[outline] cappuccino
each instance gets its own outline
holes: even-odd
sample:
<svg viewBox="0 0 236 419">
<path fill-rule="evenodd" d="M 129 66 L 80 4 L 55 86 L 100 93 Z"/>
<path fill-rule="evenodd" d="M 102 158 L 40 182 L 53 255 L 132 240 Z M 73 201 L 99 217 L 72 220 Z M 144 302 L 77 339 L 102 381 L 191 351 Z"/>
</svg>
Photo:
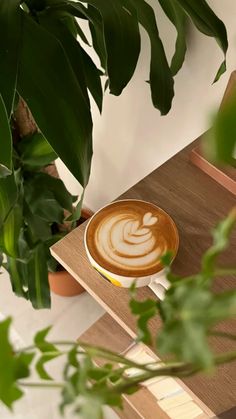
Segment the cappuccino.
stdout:
<svg viewBox="0 0 236 419">
<path fill-rule="evenodd" d="M 144 277 L 155 274 L 162 270 L 161 258 L 167 251 L 171 251 L 174 259 L 177 252 L 179 242 L 177 229 L 172 219 L 165 211 L 150 203 L 140 200 L 121 200 L 113 203 L 103 208 L 94 215 L 87 226 L 86 235 L 86 247 L 93 260 L 101 267 L 107 271 L 125 277 Z"/>
</svg>

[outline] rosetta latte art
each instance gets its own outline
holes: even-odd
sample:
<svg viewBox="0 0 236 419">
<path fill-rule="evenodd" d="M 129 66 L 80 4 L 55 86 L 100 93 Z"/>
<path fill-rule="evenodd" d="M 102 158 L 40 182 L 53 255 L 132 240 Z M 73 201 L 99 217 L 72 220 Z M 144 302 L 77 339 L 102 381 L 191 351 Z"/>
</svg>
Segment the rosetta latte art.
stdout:
<svg viewBox="0 0 236 419">
<path fill-rule="evenodd" d="M 99 225 L 97 230 L 95 239 L 97 248 L 105 261 L 120 268 L 126 268 L 135 270 L 148 268 L 156 264 L 157 260 L 166 252 L 167 246 L 163 237 L 158 237 L 155 227 L 158 222 L 158 217 L 154 216 L 151 212 L 147 212 L 143 217 L 133 214 L 132 213 L 120 213 L 116 213 L 104 218 Z"/>
</svg>

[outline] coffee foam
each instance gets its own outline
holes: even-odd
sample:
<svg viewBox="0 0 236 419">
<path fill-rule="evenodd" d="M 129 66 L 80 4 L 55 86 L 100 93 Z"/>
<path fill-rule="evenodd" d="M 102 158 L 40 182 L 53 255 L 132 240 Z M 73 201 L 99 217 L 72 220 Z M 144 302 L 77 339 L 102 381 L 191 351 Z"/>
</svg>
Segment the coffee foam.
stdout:
<svg viewBox="0 0 236 419">
<path fill-rule="evenodd" d="M 128 201 L 118 201 L 104 208 L 95 215 L 88 226 L 86 240 L 89 251 L 94 260 L 102 267 L 110 271 L 119 275 L 134 276 L 143 276 L 155 273 L 162 269 L 160 258 L 165 254 L 167 250 L 171 250 L 176 253 L 178 245 L 178 234 L 173 221 L 166 213 L 157 207 L 149 203 L 142 201 L 126 200 Z"/>
</svg>

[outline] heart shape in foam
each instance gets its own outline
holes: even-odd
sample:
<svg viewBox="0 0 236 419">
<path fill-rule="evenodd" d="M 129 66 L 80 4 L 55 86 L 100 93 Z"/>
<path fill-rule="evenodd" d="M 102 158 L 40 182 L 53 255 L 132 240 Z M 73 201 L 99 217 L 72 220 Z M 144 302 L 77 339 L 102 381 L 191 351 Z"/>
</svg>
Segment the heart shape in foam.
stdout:
<svg viewBox="0 0 236 419">
<path fill-rule="evenodd" d="M 155 224 L 156 222 L 157 224 L 158 219 L 155 215 L 154 217 L 151 212 L 146 213 L 143 217 L 143 225 L 147 226 L 151 226 Z"/>
</svg>

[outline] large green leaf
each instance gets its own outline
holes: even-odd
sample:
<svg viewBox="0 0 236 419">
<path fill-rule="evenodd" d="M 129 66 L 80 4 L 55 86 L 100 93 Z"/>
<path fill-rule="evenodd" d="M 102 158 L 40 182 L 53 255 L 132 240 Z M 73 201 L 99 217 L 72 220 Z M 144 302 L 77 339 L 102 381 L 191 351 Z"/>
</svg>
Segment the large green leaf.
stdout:
<svg viewBox="0 0 236 419">
<path fill-rule="evenodd" d="M 173 75 L 176 75 L 178 71 L 179 71 L 183 64 L 187 47 L 186 44 L 186 39 L 187 17 L 185 13 L 175 0 L 158 0 L 161 6 L 167 16 L 175 27 L 177 32 L 177 36 L 175 48 L 175 52 L 171 62 L 171 70 Z"/>
<path fill-rule="evenodd" d="M 113 2 L 105 0 L 86 0 L 87 3 L 97 9 L 100 13 L 102 17 L 104 36 L 107 54 L 106 68 L 109 78 L 109 82 L 110 92 L 115 95 L 120 95 L 123 90 L 133 76 L 137 63 L 140 51 L 140 36 L 135 8 L 130 3 L 128 11 L 124 6 L 122 2 Z M 124 62 L 124 66 L 120 64 Z"/>
<path fill-rule="evenodd" d="M 48 280 L 48 274 L 46 254 L 43 244 L 39 244 L 39 245 L 35 247 L 32 253 L 32 256 L 27 266 L 28 274 L 28 281 L 29 297 L 32 304 L 35 309 L 50 308 L 51 304 L 50 292 Z"/>
<path fill-rule="evenodd" d="M 64 184 L 59 178 L 56 178 L 45 173 L 37 173 L 29 179 L 26 183 L 27 191 L 26 195 L 26 199 L 32 208 L 38 207 L 35 201 L 39 201 L 39 206 L 41 200 L 41 208 L 43 211 L 44 201 L 49 191 L 55 200 L 60 206 L 61 208 L 72 212 L 72 208 L 73 196 L 69 193 Z M 53 221 L 58 221 L 56 220 L 50 220 Z"/>
<path fill-rule="evenodd" d="M 6 268 L 9 274 L 12 288 L 13 292 L 18 296 L 27 299 L 29 298 L 28 289 L 28 277 L 27 264 L 22 262 L 22 261 L 16 259 L 8 256 L 7 259 L 7 263 L 5 264 L 5 268 Z"/>
<path fill-rule="evenodd" d="M 227 32 L 224 23 L 217 17 L 213 11 L 209 6 L 205 0 L 199 0 L 195 1 L 189 0 L 176 0 L 179 4 L 185 11 L 190 17 L 197 28 L 204 34 L 215 38 L 217 42 L 221 48 L 225 57 L 228 47 Z M 225 59 L 219 69 L 217 73 L 214 81 L 217 81 L 226 69 L 226 64 Z"/>
<path fill-rule="evenodd" d="M 93 61 L 84 49 L 81 47 L 82 60 L 83 60 L 84 73 L 87 86 L 97 105 L 100 112 L 102 112 L 103 96 L 103 94 L 99 69 L 96 66 Z"/>
<path fill-rule="evenodd" d="M 38 24 L 22 11 L 23 30 L 22 31 L 23 36 L 19 68 L 18 88 L 19 92 L 28 105 L 40 129 L 44 136 L 58 155 L 64 162 L 68 168 L 77 179 L 84 186 L 87 184 L 89 176 L 92 152 L 92 123 L 90 110 L 62 47 L 56 38 Z"/>
<path fill-rule="evenodd" d="M 60 5 L 60 8 L 67 11 L 73 15 L 79 18 L 84 18 L 88 20 L 91 34 L 92 38 L 93 47 L 97 54 L 100 60 L 101 65 L 103 69 L 106 69 L 107 57 L 106 47 L 104 38 L 103 25 L 102 17 L 98 10 L 92 6 L 88 4 L 88 8 L 79 3 L 71 1 L 67 1 L 64 5 Z"/>
<path fill-rule="evenodd" d="M 5 221 L 0 232 L 0 246 L 4 253 L 12 257 L 19 257 L 19 252 L 18 241 L 23 221 L 23 216 L 22 212 L 23 212 L 22 204 L 18 201 L 17 203 L 10 212 Z"/>
<path fill-rule="evenodd" d="M 13 207 L 16 202 L 17 198 L 17 187 L 15 181 L 15 177 L 13 173 L 12 175 L 8 176 L 5 178 L 0 178 L 0 228 L 10 211 Z"/>
<path fill-rule="evenodd" d="M 19 6 L 20 0 L 1 0 L 0 3 L 0 92 L 4 101 L 8 116 L 10 116 L 12 111 L 14 99 L 17 78 L 19 51 L 19 47 L 21 36 L 21 31 L 20 8 Z"/>
<path fill-rule="evenodd" d="M 93 7 L 89 5 L 88 4 L 88 8 L 87 15 L 89 19 L 89 26 L 92 38 L 92 41 L 93 47 L 97 54 L 100 60 L 101 65 L 104 70 L 107 70 L 107 54 L 104 36 L 102 19 L 101 15 L 98 10 L 97 10 Z"/>
<path fill-rule="evenodd" d="M 53 222 L 62 223 L 64 218 L 63 208 L 61 207 L 55 199 L 54 195 L 51 191 L 43 190 L 38 189 L 40 188 L 35 188 L 35 185 L 33 183 L 25 185 L 25 194 L 26 194 L 25 198 L 28 205 L 32 214 L 37 216 L 48 222 L 53 223 Z"/>
<path fill-rule="evenodd" d="M 75 39 L 63 22 L 63 20 L 59 14 L 55 16 L 51 13 L 48 12 L 41 15 L 40 22 L 49 31 L 60 41 L 64 49 L 64 51 L 69 61 L 86 100 L 89 105 L 89 100 L 87 92 L 87 88 L 89 89 L 101 113 L 103 95 L 99 71 L 89 56 Z"/>
<path fill-rule="evenodd" d="M 34 167 L 45 166 L 49 164 L 57 158 L 57 154 L 54 151 L 50 145 L 41 133 L 35 133 L 21 140 L 18 147 L 19 152 L 21 161 L 28 166 Z"/>
<path fill-rule="evenodd" d="M 39 241 L 45 242 L 47 240 L 51 238 L 52 234 L 50 224 L 51 226 L 50 222 L 46 221 L 36 214 L 33 214 L 30 210 L 28 205 L 25 201 L 24 206 L 24 220 L 25 222 L 28 226 L 31 234 L 30 235 L 31 239 L 33 243 L 37 243 Z"/>
<path fill-rule="evenodd" d="M 3 177 L 10 175 L 12 171 L 12 139 L 8 118 L 7 112 L 1 95 L 0 93 L 0 127 L 1 125 L 0 132 L 1 145 L 0 162 L 0 178 Z"/>
<path fill-rule="evenodd" d="M 161 39 L 160 39 L 154 12 L 151 6 L 143 0 L 124 0 L 128 9 L 130 1 L 136 9 L 139 22 L 146 30 L 150 39 L 151 49 L 150 83 L 153 105 L 160 110 L 161 114 L 167 114 L 171 107 L 172 100 L 174 95 L 174 91 L 173 87 L 174 83 L 170 68 L 169 67 Z"/>
</svg>

